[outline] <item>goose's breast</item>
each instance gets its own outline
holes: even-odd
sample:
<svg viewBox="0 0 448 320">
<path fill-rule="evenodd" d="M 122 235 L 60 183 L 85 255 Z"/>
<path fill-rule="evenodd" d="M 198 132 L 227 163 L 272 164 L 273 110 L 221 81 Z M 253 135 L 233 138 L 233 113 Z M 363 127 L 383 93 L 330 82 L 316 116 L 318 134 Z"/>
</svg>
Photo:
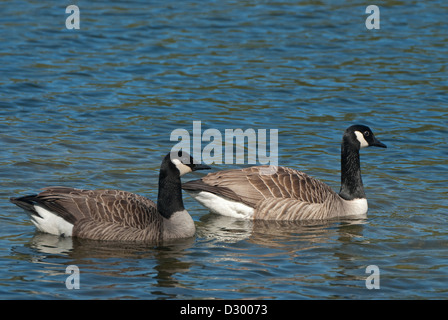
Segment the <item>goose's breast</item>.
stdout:
<svg viewBox="0 0 448 320">
<path fill-rule="evenodd" d="M 348 216 L 359 215 L 363 215 L 367 214 L 368 208 L 368 204 L 367 199 L 356 199 L 352 200 L 344 200 L 343 204 L 344 210 L 344 215 Z"/>
</svg>

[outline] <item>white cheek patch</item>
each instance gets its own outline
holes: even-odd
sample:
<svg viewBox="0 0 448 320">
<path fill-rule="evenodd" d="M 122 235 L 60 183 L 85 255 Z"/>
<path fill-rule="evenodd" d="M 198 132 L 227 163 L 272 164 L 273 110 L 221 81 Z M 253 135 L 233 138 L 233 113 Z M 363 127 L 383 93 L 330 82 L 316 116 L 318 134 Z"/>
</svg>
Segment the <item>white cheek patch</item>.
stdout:
<svg viewBox="0 0 448 320">
<path fill-rule="evenodd" d="M 176 166 L 180 173 L 180 176 L 182 176 L 187 173 L 192 172 L 192 170 L 189 166 L 185 165 L 178 159 L 171 159 L 172 163 Z"/>
<path fill-rule="evenodd" d="M 360 143 L 360 148 L 368 147 L 369 145 L 368 143 L 365 139 L 362 133 L 358 131 L 355 131 L 355 136 L 356 134 L 357 139 Z"/>
</svg>

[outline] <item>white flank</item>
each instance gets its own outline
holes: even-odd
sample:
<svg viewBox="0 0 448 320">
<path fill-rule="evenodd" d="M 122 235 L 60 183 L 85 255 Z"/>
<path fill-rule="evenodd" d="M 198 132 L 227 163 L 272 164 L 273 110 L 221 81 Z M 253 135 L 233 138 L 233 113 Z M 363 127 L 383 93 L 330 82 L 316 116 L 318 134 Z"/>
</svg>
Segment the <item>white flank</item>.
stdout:
<svg viewBox="0 0 448 320">
<path fill-rule="evenodd" d="M 65 220 L 59 216 L 37 205 L 33 206 L 39 215 L 39 216 L 35 215 L 31 215 L 31 220 L 38 230 L 47 233 L 55 235 L 63 235 L 67 237 L 72 235 L 73 225 Z"/>
<path fill-rule="evenodd" d="M 350 216 L 357 215 L 363 215 L 367 214 L 368 208 L 368 206 L 367 199 L 358 198 L 353 200 L 344 201 L 344 205 L 345 209 L 344 211 L 344 215 Z"/>
<path fill-rule="evenodd" d="M 227 199 L 205 191 L 196 192 L 186 191 L 200 203 L 207 208 L 212 212 L 226 216 L 245 219 L 253 219 L 254 209 L 242 203 Z"/>
<path fill-rule="evenodd" d="M 368 147 L 369 145 L 368 143 L 365 139 L 362 133 L 358 131 L 355 131 L 355 136 L 356 134 L 357 139 L 360 143 L 360 148 Z"/>
</svg>

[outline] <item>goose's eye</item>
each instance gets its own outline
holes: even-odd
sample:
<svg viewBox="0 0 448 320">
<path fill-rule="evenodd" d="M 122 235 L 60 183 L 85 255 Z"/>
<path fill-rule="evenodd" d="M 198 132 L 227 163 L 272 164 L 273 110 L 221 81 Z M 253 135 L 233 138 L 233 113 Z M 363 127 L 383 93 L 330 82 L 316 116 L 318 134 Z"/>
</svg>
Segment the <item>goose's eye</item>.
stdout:
<svg viewBox="0 0 448 320">
<path fill-rule="evenodd" d="M 368 137 L 370 135 L 369 131 L 365 131 L 364 134 L 365 137 Z"/>
</svg>

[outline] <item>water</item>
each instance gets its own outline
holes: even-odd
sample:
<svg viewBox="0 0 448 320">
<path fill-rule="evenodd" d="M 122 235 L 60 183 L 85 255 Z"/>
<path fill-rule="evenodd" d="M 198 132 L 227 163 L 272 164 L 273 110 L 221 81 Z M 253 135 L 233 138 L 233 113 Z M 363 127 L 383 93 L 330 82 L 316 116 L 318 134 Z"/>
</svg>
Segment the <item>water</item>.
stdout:
<svg viewBox="0 0 448 320">
<path fill-rule="evenodd" d="M 80 30 L 65 29 L 65 7 L 58 2 L 17 1 L 0 3 L 0 148 L 0 299 L 446 299 L 448 295 L 447 107 L 448 101 L 446 31 L 447 4 L 442 1 L 383 1 L 380 7 L 380 30 L 366 30 L 364 1 L 289 2 L 193 1 L 128 2 L 74 1 L 81 11 Z M 20 209 L 8 202 L 9 197 L 37 192 L 42 186 L 59 185 L 87 188 L 117 188 L 156 198 L 158 169 L 163 155 L 174 145 L 169 133 L 181 127 L 191 132 L 194 121 L 201 121 L 202 129 L 279 129 L 279 164 L 301 169 L 339 189 L 340 142 L 343 129 L 354 123 L 368 124 L 388 149 L 372 148 L 361 150 L 363 177 L 369 202 L 367 219 L 298 223 L 254 222 L 214 216 L 185 194 L 184 201 L 197 226 L 197 237 L 159 246 L 94 242 L 39 234 Z M 67 267 L 74 264 L 80 269 L 80 289 L 66 289 Z M 367 267 L 373 265 L 379 267 L 379 289 L 366 289 Z M 213 165 L 214 171 L 241 166 L 224 163 Z"/>
</svg>

